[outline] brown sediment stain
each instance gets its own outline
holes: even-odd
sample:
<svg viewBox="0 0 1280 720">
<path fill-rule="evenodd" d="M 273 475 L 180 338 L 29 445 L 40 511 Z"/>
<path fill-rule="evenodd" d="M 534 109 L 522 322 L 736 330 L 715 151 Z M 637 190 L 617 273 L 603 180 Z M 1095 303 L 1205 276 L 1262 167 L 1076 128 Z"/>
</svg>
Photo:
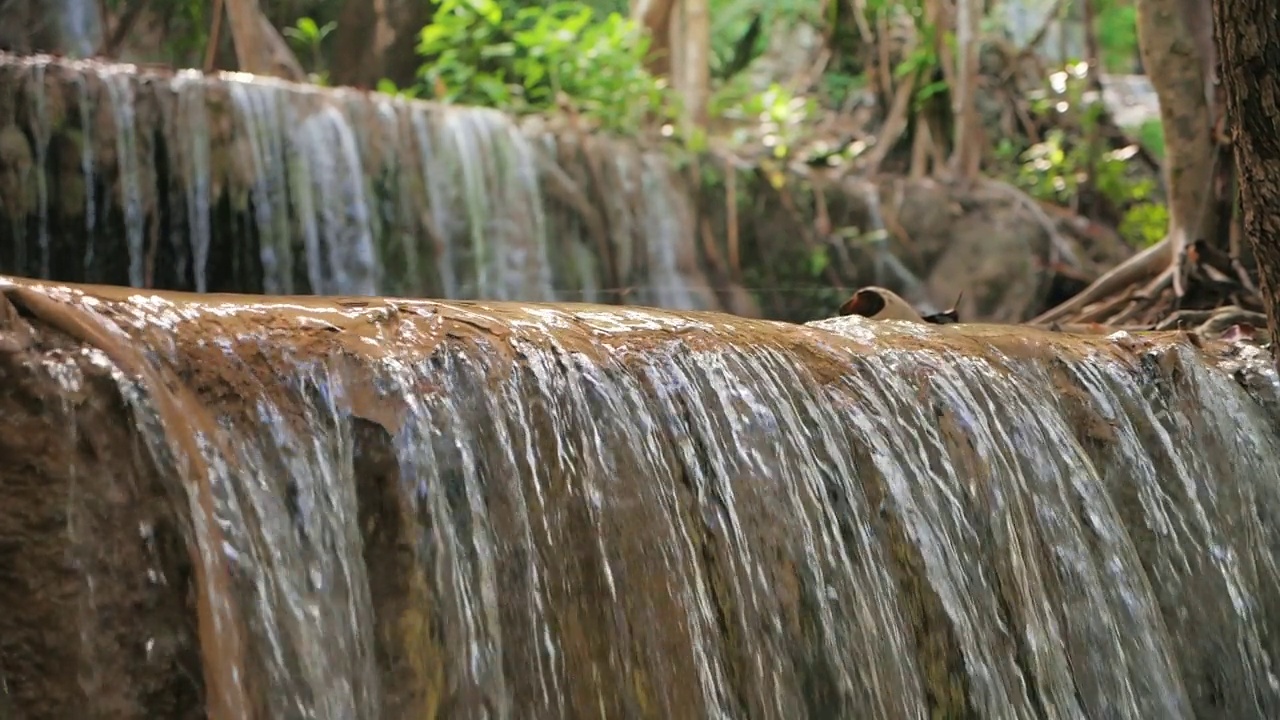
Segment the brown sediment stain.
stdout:
<svg viewBox="0 0 1280 720">
<path fill-rule="evenodd" d="M 203 519 L 191 518 L 194 526 L 204 522 L 208 545 L 203 553 L 199 547 L 190 547 L 198 594 L 198 612 L 208 714 L 214 720 L 230 720 L 251 717 L 251 706 L 242 683 L 245 677 L 241 626 L 230 589 L 231 579 L 225 556 L 218 550 L 224 546 L 208 469 L 197 436 L 217 443 L 216 428 L 195 399 L 183 387 L 168 384 L 137 349 L 106 329 L 101 319 L 78 305 L 60 302 L 32 288 L 14 284 L 3 289 L 9 301 L 57 331 L 103 352 L 117 367 L 144 385 L 172 443 L 176 460 L 184 465 L 183 478 L 193 486 Z M 225 609 L 226 615 L 218 618 L 220 605 Z"/>
<path fill-rule="evenodd" d="M 1094 404 L 1087 390 L 1079 385 L 1071 376 L 1063 361 L 1059 359 L 1051 364 L 1049 373 L 1055 395 L 1059 400 L 1059 408 L 1065 415 L 1078 440 L 1086 449 L 1109 445 L 1117 440 L 1116 419 L 1105 417 Z"/>
<path fill-rule="evenodd" d="M 599 358 L 601 346 L 622 347 L 641 352 L 660 349 L 675 340 L 690 350 L 724 347 L 724 330 L 731 328 L 741 341 L 812 353 L 814 347 L 836 343 L 850 350 L 869 353 L 886 346 L 898 351 L 943 350 L 966 355 L 1038 358 L 1055 355 L 1079 359 L 1095 356 L 1123 359 L 1143 350 L 1189 343 L 1182 331 L 1127 333 L 1115 335 L 1075 335 L 1021 326 L 965 324 L 899 326 L 877 323 L 873 331 L 859 318 L 835 318 L 802 325 L 744 318 L 717 313 L 569 303 L 550 305 L 488 301 L 440 301 L 385 298 L 204 294 L 67 283 L 55 284 L 0 276 L 0 286 L 21 286 L 70 304 L 96 301 L 105 314 L 131 308 L 145 313 L 149 304 L 170 313 L 182 313 L 171 324 L 183 338 L 260 338 L 277 340 L 299 355 L 322 356 L 340 349 L 364 360 L 404 355 L 425 356 L 447 340 L 485 344 L 488 351 L 514 359 L 512 337 L 539 338 L 548 330 L 565 329 L 554 336 L 564 350 Z M 1203 352 L 1214 356 L 1226 345 L 1208 342 Z M 827 376 L 820 362 L 816 372 L 820 381 Z M 843 332 L 843 328 L 858 328 L 856 335 Z"/>
<path fill-rule="evenodd" d="M 71 338 L 48 330 L 36 319 L 28 323 L 0 292 L 0 339 L 26 338 L 27 351 L 0 353 L 0 485 L 4 490 L 6 512 L 0 518 L 0 661 L 10 700 L 22 711 L 14 717 L 200 717 L 201 669 L 193 610 L 182 591 L 188 586 L 189 558 L 166 493 L 163 471 L 144 459 L 143 438 L 130 423 L 118 421 L 129 413 L 109 365 L 99 363 Z"/>
</svg>

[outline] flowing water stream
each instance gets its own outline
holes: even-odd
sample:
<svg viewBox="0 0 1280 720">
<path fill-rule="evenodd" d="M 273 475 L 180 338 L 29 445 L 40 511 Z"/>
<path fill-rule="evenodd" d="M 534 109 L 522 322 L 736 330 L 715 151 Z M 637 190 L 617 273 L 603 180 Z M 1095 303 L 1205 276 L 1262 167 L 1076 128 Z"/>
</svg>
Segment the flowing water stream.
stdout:
<svg viewBox="0 0 1280 720">
<path fill-rule="evenodd" d="M 715 309 L 721 305 L 699 263 L 700 241 L 687 181 L 660 151 L 531 120 L 522 124 L 495 110 L 441 105 L 346 88 L 317 88 L 235 73 L 212 74 L 0 54 L 0 108 L 25 108 L 21 116 L 0 125 L 0 273 L 60 280 L 196 290 L 511 299 L 530 301 L 618 301 L 678 309 Z"/>
<path fill-rule="evenodd" d="M 205 572 L 195 594 L 224 618 L 222 654 L 206 653 L 204 675 L 241 678 L 219 686 L 228 704 L 264 718 L 1270 718 L 1280 716 L 1280 534 L 1280 433 L 1277 378 L 1264 358 L 1214 359 L 1171 339 L 1087 339 L 964 328 L 920 329 L 848 319 L 794 326 L 707 315 L 603 307 L 155 296 L 96 290 L 97 301 L 56 287 L 37 291 L 79 319 L 64 326 L 107 328 L 97 350 L 46 352 L 22 367 L 82 398 L 105 368 L 145 362 L 163 382 L 115 372 L 129 414 L 69 404 L 64 420 L 85 437 L 129 427 L 141 442 L 132 462 L 156 469 L 193 523 L 185 538 Z M 131 572 L 121 562 L 83 580 L 103 590 Z M 89 610 L 78 625 L 87 638 L 107 631 L 107 614 Z M 200 465 L 182 464 L 183 448 L 199 448 Z"/>
</svg>

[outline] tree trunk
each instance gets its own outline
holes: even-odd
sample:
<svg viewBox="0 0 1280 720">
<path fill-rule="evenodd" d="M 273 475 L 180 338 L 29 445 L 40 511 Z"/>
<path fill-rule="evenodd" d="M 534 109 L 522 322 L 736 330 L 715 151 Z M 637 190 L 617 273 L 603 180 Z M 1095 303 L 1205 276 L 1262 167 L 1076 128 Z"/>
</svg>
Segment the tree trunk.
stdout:
<svg viewBox="0 0 1280 720">
<path fill-rule="evenodd" d="M 1139 45 L 1143 63 L 1158 98 L 1165 139 L 1165 174 L 1170 219 L 1169 234 L 1175 264 L 1179 259 L 1179 254 L 1188 243 L 1200 239 L 1211 241 L 1210 231 L 1217 225 L 1211 217 L 1215 146 L 1212 131 L 1212 112 L 1205 79 L 1211 75 L 1212 59 L 1201 52 L 1209 44 L 1207 33 L 1196 33 L 1196 23 L 1207 24 L 1209 11 L 1206 0 L 1140 0 L 1137 4 Z"/>
<path fill-rule="evenodd" d="M 1236 165 L 1240 174 L 1240 191 L 1246 236 L 1254 253 L 1271 330 L 1273 355 L 1280 369 L 1280 302 L 1280 15 L 1273 0 L 1214 0 L 1215 31 L 1220 59 L 1220 71 L 1225 88 L 1227 117 L 1233 132 Z"/>
<path fill-rule="evenodd" d="M 436 5 L 420 0 L 346 0 L 337 17 L 337 25 L 333 35 L 331 60 L 327 63 L 331 85 L 373 88 L 383 78 L 389 79 L 398 87 L 407 87 L 413 84 L 422 61 L 416 54 L 416 46 L 421 28 L 430 22 Z"/>
<path fill-rule="evenodd" d="M 631 17 L 649 32 L 651 39 L 646 67 L 656 76 L 669 78 L 672 88 L 682 100 L 681 130 L 686 139 L 695 128 L 705 126 L 707 107 L 710 94 L 710 26 L 707 0 L 631 0 Z"/>
<path fill-rule="evenodd" d="M 672 27 L 672 37 L 678 35 L 680 43 L 676 58 L 680 65 L 673 69 L 673 77 L 680 78 L 677 88 L 682 100 L 681 123 L 684 137 L 688 138 L 696 128 L 705 127 L 710 90 L 710 31 L 708 0 L 679 0 L 676 16 L 679 27 Z"/>
<path fill-rule="evenodd" d="M 257 0 L 226 0 L 225 6 L 240 71 L 257 75 L 273 76 L 297 82 L 306 82 L 306 74 L 283 38 L 261 11 Z"/>
<path fill-rule="evenodd" d="M 645 66 L 656 77 L 669 77 L 672 67 L 671 17 L 677 0 L 631 0 L 631 18 L 650 33 L 651 41 Z"/>
</svg>

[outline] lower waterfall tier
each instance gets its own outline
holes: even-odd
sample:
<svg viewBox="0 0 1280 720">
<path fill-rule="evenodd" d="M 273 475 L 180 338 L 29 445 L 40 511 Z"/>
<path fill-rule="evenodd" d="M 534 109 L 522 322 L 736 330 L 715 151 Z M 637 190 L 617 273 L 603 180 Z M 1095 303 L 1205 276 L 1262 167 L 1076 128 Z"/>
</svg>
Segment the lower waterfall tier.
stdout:
<svg viewBox="0 0 1280 720">
<path fill-rule="evenodd" d="M 1280 524 L 1280 391 L 1267 359 L 1247 348 L 1193 347 L 1175 334 L 1094 338 L 975 326 L 922 327 L 844 318 L 805 326 L 626 307 L 173 294 L 0 279 L 0 675 L 15 715 L 30 718 L 788 718 L 1266 718 L 1280 716 Z"/>
</svg>

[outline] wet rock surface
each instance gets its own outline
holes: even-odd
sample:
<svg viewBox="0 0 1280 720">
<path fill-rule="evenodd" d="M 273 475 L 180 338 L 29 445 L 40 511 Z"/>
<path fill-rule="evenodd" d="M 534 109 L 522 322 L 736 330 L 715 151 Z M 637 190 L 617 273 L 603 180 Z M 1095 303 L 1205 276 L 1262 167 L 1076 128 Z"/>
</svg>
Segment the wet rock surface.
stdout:
<svg viewBox="0 0 1280 720">
<path fill-rule="evenodd" d="M 1268 670 L 1279 656 L 1275 512 L 1280 511 L 1275 374 L 1226 346 L 1193 347 L 1176 334 L 1092 338 L 977 326 L 928 328 L 847 318 L 804 326 L 635 308 L 449 303 L 390 299 L 173 295 L 0 280 L 0 538 L 0 668 L 21 717 L 353 717 L 1047 717 L 1273 717 L 1280 707 Z"/>
</svg>

